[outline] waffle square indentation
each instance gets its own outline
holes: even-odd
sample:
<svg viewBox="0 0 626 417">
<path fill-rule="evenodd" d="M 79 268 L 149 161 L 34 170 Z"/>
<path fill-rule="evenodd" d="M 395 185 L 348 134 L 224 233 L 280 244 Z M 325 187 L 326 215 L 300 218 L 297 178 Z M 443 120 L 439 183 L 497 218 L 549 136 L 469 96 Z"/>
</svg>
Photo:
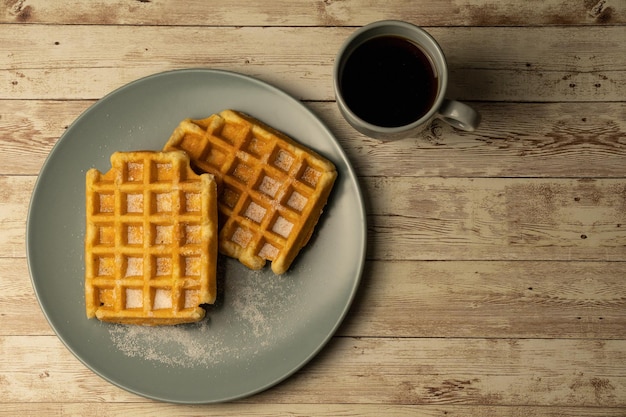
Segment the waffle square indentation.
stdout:
<svg viewBox="0 0 626 417">
<path fill-rule="evenodd" d="M 278 215 L 275 220 L 270 229 L 275 233 L 283 237 L 284 238 L 288 238 L 294 226 L 294 223 L 282 216 Z"/>
<path fill-rule="evenodd" d="M 125 294 L 124 298 L 125 302 L 125 308 L 129 309 L 133 309 L 137 308 L 139 309 L 143 307 L 143 292 L 141 288 L 125 288 Z"/>
<path fill-rule="evenodd" d="M 208 149 L 204 158 L 204 161 L 208 164 L 214 167 L 219 171 L 223 165 L 227 162 L 228 158 L 228 153 L 217 146 L 213 146 Z"/>
<path fill-rule="evenodd" d="M 125 264 L 126 264 L 124 277 L 142 277 L 144 272 L 143 269 L 143 258 L 141 257 L 128 256 L 125 260 Z"/>
<path fill-rule="evenodd" d="M 115 207 L 115 195 L 112 193 L 102 193 L 102 192 L 95 195 L 98 201 L 96 205 L 98 211 L 93 214 L 113 214 Z"/>
<path fill-rule="evenodd" d="M 144 201 L 143 194 L 125 194 L 125 201 L 126 213 L 143 213 L 144 207 Z"/>
<path fill-rule="evenodd" d="M 144 164 L 141 162 L 128 162 L 126 168 L 126 182 L 143 182 L 144 176 Z"/>
<path fill-rule="evenodd" d="M 96 245 L 110 246 L 114 245 L 115 241 L 115 229 L 113 224 L 103 224 L 98 226 L 98 235 Z"/>
<path fill-rule="evenodd" d="M 241 129 L 241 126 L 234 126 L 230 124 L 224 124 L 221 128 L 219 137 L 230 144 L 235 147 L 240 147 L 240 144 L 244 142 L 249 137 L 250 133 L 250 129 Z"/>
<path fill-rule="evenodd" d="M 278 148 L 271 161 L 271 164 L 275 167 L 285 172 L 289 172 L 296 158 L 289 152 L 281 148 Z"/>
<path fill-rule="evenodd" d="M 257 187 L 259 191 L 273 198 L 275 197 L 280 187 L 280 182 L 269 175 L 263 174 Z"/>
<path fill-rule="evenodd" d="M 170 192 L 166 192 L 164 193 L 156 193 L 152 196 L 154 197 L 153 213 L 166 214 L 173 212 L 173 194 Z"/>
<path fill-rule="evenodd" d="M 153 245 L 171 245 L 174 241 L 174 226 L 170 224 L 154 224 L 153 227 Z"/>
<path fill-rule="evenodd" d="M 98 294 L 97 301 L 98 305 L 108 308 L 110 308 L 113 306 L 115 299 L 115 293 L 113 288 L 101 287 L 96 290 L 98 290 Z"/>
<path fill-rule="evenodd" d="M 143 224 L 137 224 L 133 223 L 131 224 L 127 224 L 123 226 L 123 235 L 126 239 L 126 243 L 131 246 L 139 246 L 143 245 L 144 241 L 144 233 Z"/>
<path fill-rule="evenodd" d="M 186 289 L 188 290 L 184 290 L 183 294 L 183 308 L 187 309 L 198 305 L 198 298 L 199 300 L 198 290 Z"/>
<path fill-rule="evenodd" d="M 152 308 L 155 310 L 166 309 L 171 309 L 173 305 L 172 300 L 172 293 L 171 289 L 167 288 L 157 288 L 154 292 L 153 304 Z"/>
<path fill-rule="evenodd" d="M 268 152 L 269 147 L 269 143 L 265 139 L 255 135 L 251 135 L 250 139 L 244 148 L 244 150 L 252 155 L 257 158 L 260 158 Z"/>
<path fill-rule="evenodd" d="M 232 176 L 243 184 L 247 184 L 252 181 L 254 172 L 252 167 L 244 162 L 240 159 L 237 159 L 234 164 L 231 174 Z"/>
<path fill-rule="evenodd" d="M 250 231 L 240 226 L 236 226 L 234 231 L 230 239 L 234 243 L 244 248 L 248 246 L 248 245 L 252 239 L 253 235 Z"/>
<path fill-rule="evenodd" d="M 198 244 L 202 243 L 202 227 L 198 224 L 189 224 L 184 226 L 184 233 L 183 244 L 188 245 L 194 244 Z"/>
<path fill-rule="evenodd" d="M 198 278 L 201 274 L 201 261 L 199 256 L 183 256 L 183 266 L 184 276 L 187 277 Z"/>
<path fill-rule="evenodd" d="M 157 256 L 153 258 L 153 266 L 152 264 L 153 271 L 153 275 L 158 278 L 159 277 L 166 277 L 172 275 L 172 261 L 171 257 L 165 256 Z"/>
<path fill-rule="evenodd" d="M 116 268 L 115 258 L 112 256 L 95 256 L 94 261 L 95 265 L 96 277 L 114 277 Z"/>
<path fill-rule="evenodd" d="M 241 196 L 241 192 L 236 189 L 231 187 L 225 186 L 223 191 L 220 197 L 220 203 L 221 203 L 230 209 L 233 209 L 237 204 Z"/>
<path fill-rule="evenodd" d="M 302 212 L 306 206 L 308 202 L 308 198 L 296 190 L 292 190 L 285 204 L 292 209 L 298 212 Z"/>
<path fill-rule="evenodd" d="M 184 192 L 184 200 L 185 202 L 184 209 L 186 213 L 197 213 L 201 212 L 202 208 L 202 203 L 201 194 L 192 192 Z"/>
<path fill-rule="evenodd" d="M 153 164 L 154 173 L 153 176 L 155 182 L 160 183 L 166 182 L 171 182 L 175 176 L 174 168 L 172 163 L 160 163 L 158 162 Z"/>
<path fill-rule="evenodd" d="M 272 260 L 273 260 L 278 256 L 279 250 L 278 248 L 268 241 L 263 241 L 258 252 L 258 256 L 259 256 L 265 259 Z"/>
<path fill-rule="evenodd" d="M 265 216 L 267 212 L 267 209 L 253 201 L 250 201 L 247 206 L 243 214 L 247 218 L 258 224 L 262 223 Z"/>
<path fill-rule="evenodd" d="M 302 168 L 300 172 L 298 179 L 303 183 L 313 188 L 316 188 L 318 181 L 321 176 L 321 172 L 314 167 L 310 165 L 305 163 Z"/>
</svg>

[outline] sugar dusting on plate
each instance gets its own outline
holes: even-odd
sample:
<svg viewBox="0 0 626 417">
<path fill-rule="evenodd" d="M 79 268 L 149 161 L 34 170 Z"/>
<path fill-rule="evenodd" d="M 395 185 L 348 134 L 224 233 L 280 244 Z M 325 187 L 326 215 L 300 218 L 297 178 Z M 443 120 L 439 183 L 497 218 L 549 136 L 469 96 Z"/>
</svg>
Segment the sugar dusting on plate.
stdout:
<svg viewBox="0 0 626 417">
<path fill-rule="evenodd" d="M 223 283 L 222 306 L 209 307 L 206 318 L 198 323 L 186 325 L 149 327 L 129 325 L 107 325 L 114 347 L 127 356 L 157 362 L 174 367 L 194 368 L 200 366 L 209 366 L 240 358 L 252 358 L 261 352 L 289 336 L 292 331 L 284 326 L 285 318 L 296 313 L 297 306 L 296 293 L 297 283 L 291 275 L 278 276 L 262 271 L 249 271 L 238 276 L 229 276 Z"/>
</svg>

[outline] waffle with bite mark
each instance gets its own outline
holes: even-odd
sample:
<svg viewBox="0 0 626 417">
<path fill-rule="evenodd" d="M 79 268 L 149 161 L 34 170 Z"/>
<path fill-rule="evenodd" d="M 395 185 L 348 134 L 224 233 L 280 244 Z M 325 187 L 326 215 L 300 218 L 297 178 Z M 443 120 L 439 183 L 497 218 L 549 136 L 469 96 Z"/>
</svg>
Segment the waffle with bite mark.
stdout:
<svg viewBox="0 0 626 417">
<path fill-rule="evenodd" d="M 183 150 L 188 154 L 195 169 L 214 175 L 218 183 L 218 210 L 220 217 L 219 252 L 239 260 L 250 269 L 261 269 L 269 259 L 274 274 L 283 274 L 288 270 L 299 252 L 308 242 L 321 215 L 337 176 L 337 171 L 331 162 L 280 132 L 247 115 L 231 110 L 226 110 L 201 120 L 186 119 L 179 123 L 163 150 Z"/>
<path fill-rule="evenodd" d="M 86 177 L 85 297 L 87 317 L 124 324 L 163 325 L 197 322 L 205 316 L 205 310 L 200 305 L 214 303 L 216 296 L 217 227 L 217 186 L 212 174 L 198 175 L 191 169 L 189 159 L 184 152 L 116 152 L 111 157 L 111 169 L 104 175 L 95 168 L 88 171 Z"/>
</svg>

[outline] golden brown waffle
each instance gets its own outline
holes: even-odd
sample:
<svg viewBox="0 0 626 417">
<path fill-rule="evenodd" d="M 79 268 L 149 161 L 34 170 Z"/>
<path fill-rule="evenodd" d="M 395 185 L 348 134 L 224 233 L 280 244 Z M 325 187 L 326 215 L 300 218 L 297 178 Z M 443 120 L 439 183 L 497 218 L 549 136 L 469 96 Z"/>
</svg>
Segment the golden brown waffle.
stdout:
<svg viewBox="0 0 626 417">
<path fill-rule="evenodd" d="M 179 124 L 165 146 L 165 150 L 182 150 L 188 153 L 195 168 L 213 174 L 218 182 L 218 208 L 220 215 L 219 251 L 226 255 L 238 259 L 251 269 L 261 269 L 269 259 L 273 270 L 277 275 L 286 272 L 301 249 L 309 240 L 325 205 L 337 175 L 334 164 L 283 134 L 249 116 L 229 109 L 200 120 L 186 119 Z"/>
<path fill-rule="evenodd" d="M 212 175 L 197 175 L 191 170 L 188 156 L 183 152 L 116 152 L 111 157 L 111 169 L 104 175 L 94 168 L 88 171 L 86 177 L 86 190 L 85 287 L 87 316 L 106 321 L 129 324 L 157 325 L 195 322 L 204 318 L 205 310 L 199 305 L 214 302 L 216 294 L 217 230 L 217 186 Z"/>
</svg>

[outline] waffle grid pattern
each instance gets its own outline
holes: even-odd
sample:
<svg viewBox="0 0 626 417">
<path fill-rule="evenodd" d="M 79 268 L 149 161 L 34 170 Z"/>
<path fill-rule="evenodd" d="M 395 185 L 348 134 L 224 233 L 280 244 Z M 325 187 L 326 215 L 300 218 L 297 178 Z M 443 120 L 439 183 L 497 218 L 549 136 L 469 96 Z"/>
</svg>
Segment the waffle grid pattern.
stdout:
<svg viewBox="0 0 626 417">
<path fill-rule="evenodd" d="M 236 258 L 252 269 L 261 269 L 269 259 L 272 263 L 272 270 L 279 275 L 286 272 L 298 252 L 309 240 L 336 178 L 336 171 L 334 165 L 322 157 L 298 144 L 289 138 L 256 120 L 236 112 L 228 110 L 201 120 L 185 120 L 178 127 L 166 145 L 165 150 L 179 149 L 188 152 L 192 162 L 199 170 L 213 174 L 217 178 L 219 190 L 218 205 L 221 224 L 219 246 L 222 253 Z"/>
<path fill-rule="evenodd" d="M 197 176 L 190 168 L 188 157 L 182 152 L 155 153 L 151 152 L 117 152 L 111 158 L 112 169 L 105 176 L 93 168 L 87 175 L 86 289 L 87 317 L 95 316 L 104 321 L 151 324 L 173 324 L 198 321 L 206 314 L 200 304 L 213 302 L 215 298 L 216 226 L 216 185 L 210 175 Z M 211 205 L 215 213 L 211 222 Z"/>
</svg>

